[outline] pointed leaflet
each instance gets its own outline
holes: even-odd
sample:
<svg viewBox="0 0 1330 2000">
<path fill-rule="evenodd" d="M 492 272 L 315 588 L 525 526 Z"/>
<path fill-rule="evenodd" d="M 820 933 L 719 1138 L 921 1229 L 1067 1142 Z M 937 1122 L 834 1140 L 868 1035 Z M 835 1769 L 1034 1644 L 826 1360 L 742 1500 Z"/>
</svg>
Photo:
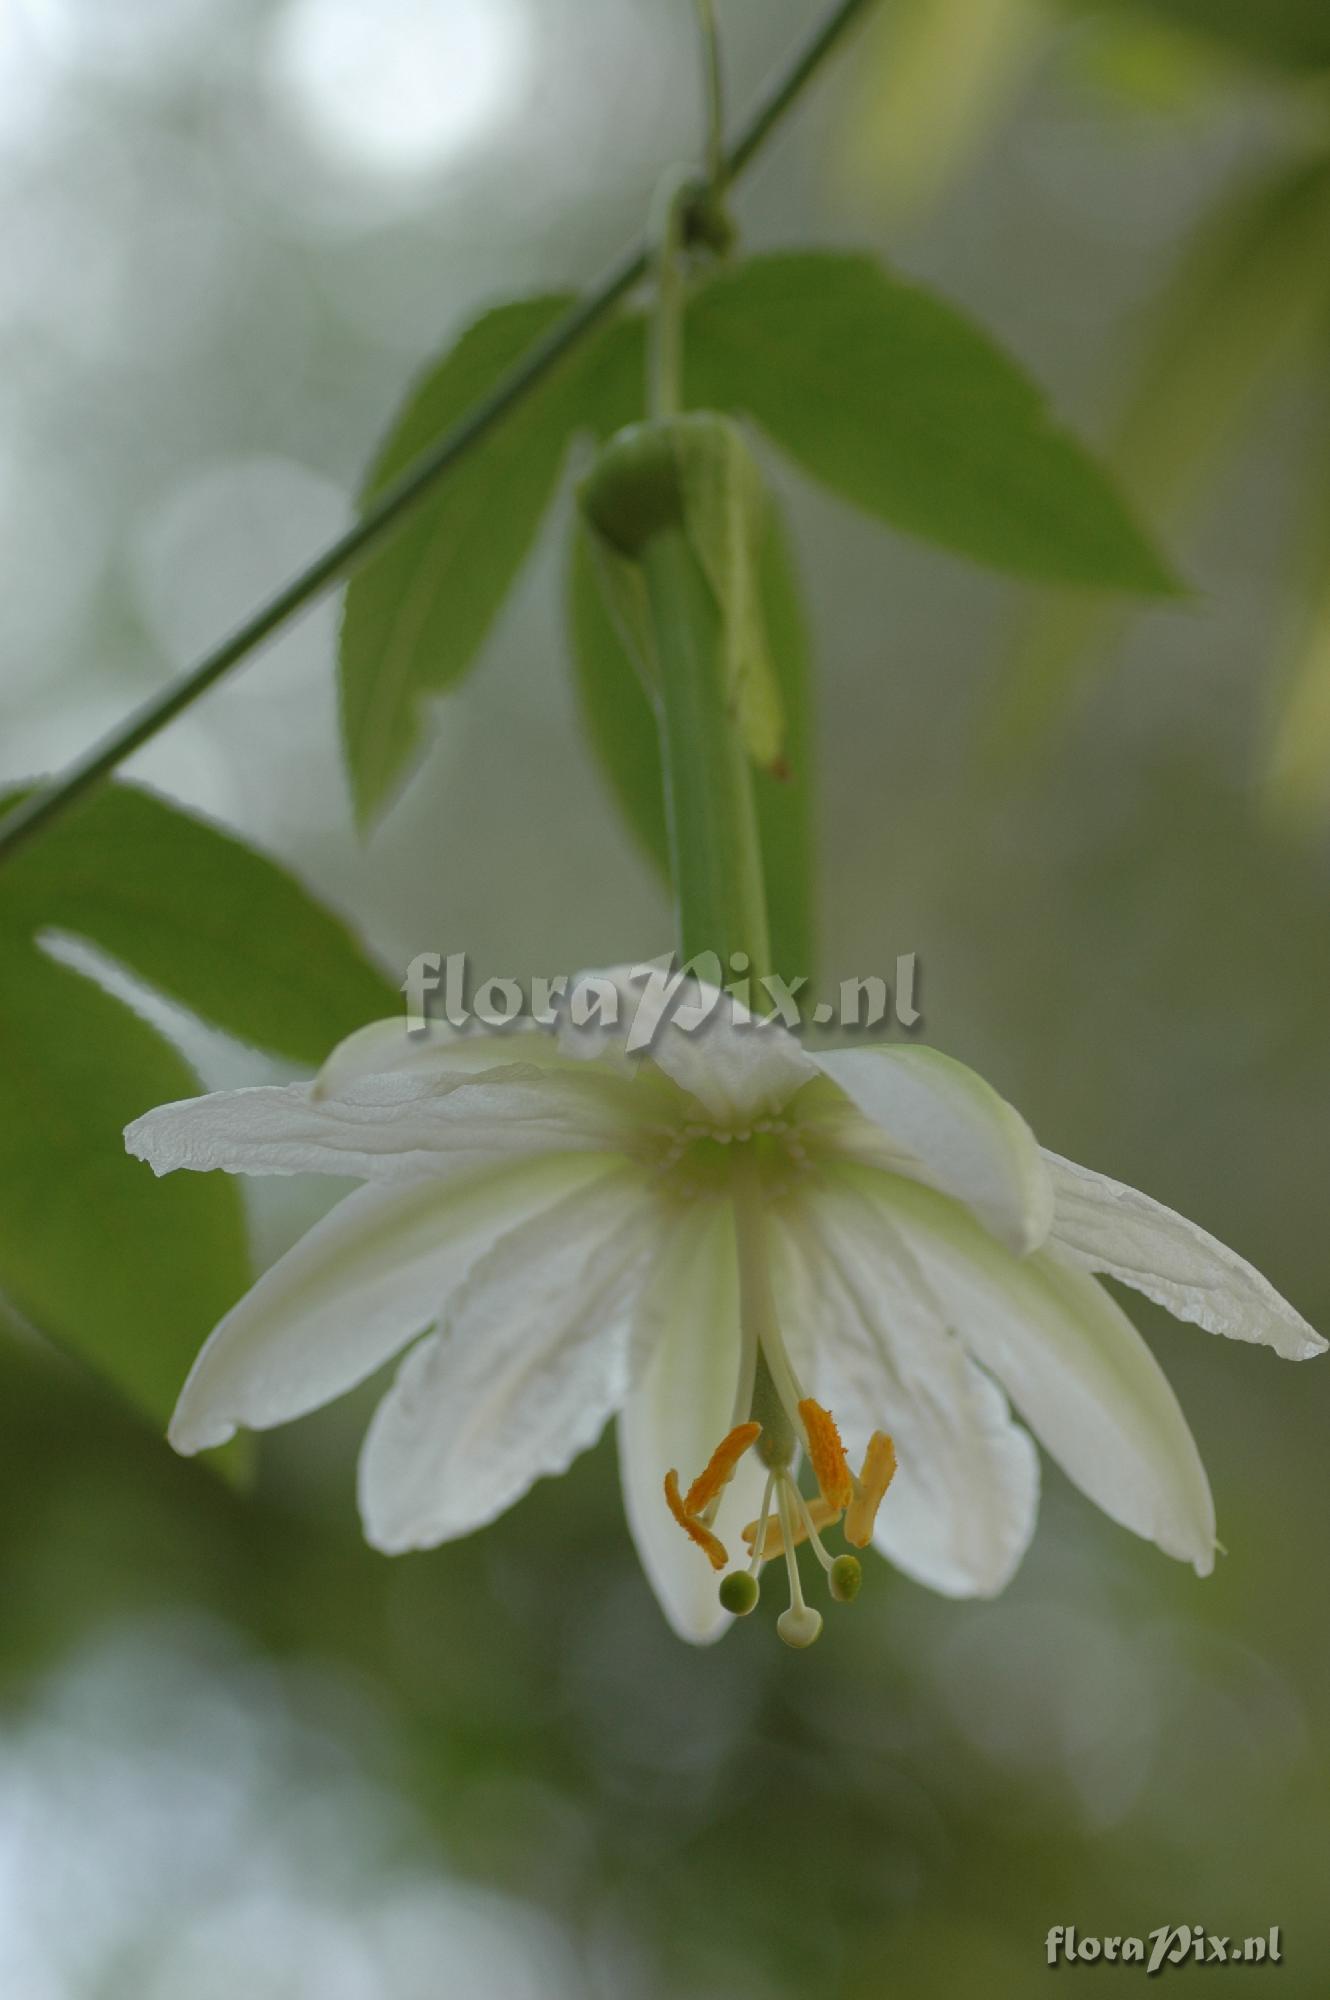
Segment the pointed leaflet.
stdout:
<svg viewBox="0 0 1330 2000">
<path fill-rule="evenodd" d="M 101 950 L 144 982 L 241 1041 L 310 1066 L 319 1064 L 332 1046 L 364 1021 L 397 1011 L 400 996 L 341 921 L 326 910 L 283 868 L 223 829 L 139 787 L 115 784 L 14 856 L 0 874 L 0 949 L 14 932 L 25 939 L 44 929 L 70 933 Z"/>
<path fill-rule="evenodd" d="M 579 513 L 573 524 L 567 606 L 569 635 L 582 717 L 593 752 L 601 765 L 622 815 L 663 876 L 668 877 L 669 857 L 658 722 L 641 673 L 611 609 L 607 584 L 601 573 L 599 554 Z"/>
<path fill-rule="evenodd" d="M 589 573 L 586 585 L 603 607 L 611 632 L 616 636 L 653 708 L 658 684 L 659 665 L 645 577 L 637 560 L 617 549 L 607 537 L 597 534 L 579 507 L 576 539 L 577 559 L 587 564 Z"/>
<path fill-rule="evenodd" d="M 715 279 L 699 293 L 688 316 L 687 399 L 703 406 L 746 411 L 808 471 L 846 499 L 909 533 L 1016 574 L 1157 594 L 1175 589 L 1167 570 L 1093 456 L 1051 420 L 1038 388 L 978 327 L 944 301 L 891 275 L 870 258 L 839 253 L 800 253 L 756 258 Z"/>
<path fill-rule="evenodd" d="M 763 540 L 760 578 L 763 620 L 785 716 L 785 779 L 755 769 L 753 779 L 762 845 L 775 965 L 786 978 L 813 973 L 810 698 L 808 641 L 789 544 L 773 504 L 768 500 L 767 532 Z M 663 874 L 668 874 L 668 847 L 658 730 L 651 703 L 604 600 L 588 535 L 579 523 L 574 533 L 569 590 L 569 628 L 580 703 L 591 744 L 626 821 Z"/>
<path fill-rule="evenodd" d="M 0 993 L 0 1044 L 9 1056 L 0 1085 L 0 1288 L 59 1344 L 80 1355 L 154 1417 L 164 1422 L 202 1337 L 249 1280 L 241 1210 L 235 1183 L 221 1177 L 181 1177 L 165 1189 L 125 1156 L 121 1128 L 146 1106 L 199 1088 L 188 1066 L 152 1028 L 93 984 L 13 937 L 6 937 Z"/>
<path fill-rule="evenodd" d="M 72 935 L 202 1018 L 247 1042 L 313 1065 L 351 1028 L 397 1004 L 393 990 L 342 926 L 276 865 L 221 830 L 136 787 L 112 786 L 13 858 L 0 875 L 0 1070 L 0 1287 L 54 1340 L 76 1352 L 155 1417 L 165 1419 L 201 1339 L 249 1281 L 241 1211 L 235 1183 L 222 1176 L 186 1176 L 160 1184 L 124 1152 L 123 1127 L 153 1105 L 196 1094 L 199 1081 L 177 1052 L 136 1014 L 80 974 L 53 962 L 35 942 L 46 931 Z"/>
<path fill-rule="evenodd" d="M 592 391 L 602 406 L 611 400 L 617 328 L 612 327 L 586 341 L 490 428 L 348 586 L 340 649 L 343 740 L 359 820 L 367 826 L 387 807 L 422 746 L 424 701 L 458 683 L 472 663 L 534 540 L 537 528 L 555 488 L 570 434 L 583 420 Z M 566 296 L 550 296 L 501 305 L 471 326 L 409 396 L 372 471 L 361 501 L 368 503 L 474 404 L 569 306 Z"/>
</svg>

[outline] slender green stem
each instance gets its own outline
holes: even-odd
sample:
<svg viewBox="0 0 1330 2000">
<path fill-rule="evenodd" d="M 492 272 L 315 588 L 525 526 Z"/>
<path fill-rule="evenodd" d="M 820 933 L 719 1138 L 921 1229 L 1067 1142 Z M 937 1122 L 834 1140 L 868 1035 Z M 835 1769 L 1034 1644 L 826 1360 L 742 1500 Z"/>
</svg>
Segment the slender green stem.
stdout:
<svg viewBox="0 0 1330 2000">
<path fill-rule="evenodd" d="M 665 781 L 672 875 L 678 905 L 681 953 L 685 960 L 713 951 L 726 964 L 739 952 L 747 953 L 755 979 L 771 972 L 770 949 L 759 839 L 748 756 L 725 699 L 722 682 L 720 613 L 705 576 L 681 526 L 661 529 L 644 544 L 640 559 L 647 587 L 658 656 Z"/>
<path fill-rule="evenodd" d="M 713 0 L 695 0 L 701 41 L 706 122 L 705 162 L 707 179 L 713 186 L 721 184 L 725 176 L 723 76 L 720 47 Z"/>
<path fill-rule="evenodd" d="M 724 183 L 740 177 L 796 102 L 823 64 L 859 19 L 866 15 L 875 0 L 838 0 L 756 105 L 736 142 L 726 151 Z"/>
<path fill-rule="evenodd" d="M 649 327 L 647 403 L 652 418 L 667 418 L 677 415 L 683 407 L 683 325 L 686 306 L 686 288 L 683 267 L 685 211 L 696 190 L 696 177 L 677 169 L 663 180 L 657 194 L 653 218 L 655 299 Z"/>
<path fill-rule="evenodd" d="M 626 249 L 592 290 L 504 375 L 492 390 L 374 502 L 358 523 L 248 619 L 229 639 L 139 708 L 55 780 L 32 795 L 0 821 L 0 858 L 11 853 L 105 779 L 118 765 L 375 550 L 433 490 L 438 481 L 600 323 L 647 270 L 650 245 L 644 239 Z M 734 146 L 723 156 L 722 184 L 742 173 L 846 33 L 874 0 L 838 0 L 756 106 Z"/>
</svg>

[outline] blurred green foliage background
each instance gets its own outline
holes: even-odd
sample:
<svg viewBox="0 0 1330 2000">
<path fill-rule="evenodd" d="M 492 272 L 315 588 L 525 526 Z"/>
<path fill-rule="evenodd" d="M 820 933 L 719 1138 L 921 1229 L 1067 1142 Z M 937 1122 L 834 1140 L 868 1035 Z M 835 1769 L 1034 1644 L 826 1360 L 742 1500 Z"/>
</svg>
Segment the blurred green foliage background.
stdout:
<svg viewBox="0 0 1330 2000">
<path fill-rule="evenodd" d="M 1330 1546 L 1322 1378 L 1139 1310 L 1210 1465 L 1228 1557 L 1204 1584 L 1104 1523 L 1049 1470 L 1039 1539 L 1012 1589 L 993 1605 L 946 1604 L 881 1569 L 811 1655 L 787 1655 L 760 1619 L 699 1654 L 670 1637 L 634 1565 L 608 1444 L 472 1542 L 389 1562 L 359 1543 L 353 1457 L 371 1393 L 262 1441 L 249 1487 L 173 1458 L 156 1432 L 14 1318 L 0 1342 L 0 1990 L 5 2000 L 453 2000 L 950 1996 L 1040 1991 L 1051 1924 L 1102 1937 L 1183 1922 L 1238 1936 L 1282 1926 L 1285 1964 L 1185 1977 L 1329 1990 Z M 748 246 L 866 245 L 960 301 L 1024 360 L 1162 527 L 1193 594 L 1146 617 L 1011 585 L 876 528 L 773 468 L 810 604 L 817 673 L 821 932 L 830 981 L 921 955 L 925 1038 L 983 1069 L 1056 1149 L 1150 1190 L 1241 1248 L 1324 1329 L 1330 941 L 1323 812 L 1330 755 L 1326 406 L 1330 30 L 1312 0 L 1070 8 L 1031 0 L 888 0 L 746 185 L 737 205 Z M 223 631 L 339 528 L 408 377 L 486 302 L 580 280 L 639 225 L 660 166 L 696 143 L 693 27 L 683 0 L 456 0 L 447 8 L 334 0 L 17 0 L 0 15 L 0 690 L 5 781 L 51 769 Z M 132 772 L 268 847 L 352 918 L 392 972 L 419 950 L 466 951 L 484 973 L 550 972 L 667 948 L 670 913 L 578 734 L 552 529 L 401 805 L 359 845 L 336 746 L 333 609 L 318 611 L 134 762 Z M 736 105 L 811 16 L 796 0 L 721 0 Z M 247 1189 L 254 1256 L 265 1263 L 329 1201 L 323 1185 Z M 272 1065 L 156 1006 L 211 1084 L 255 1080 Z M 1129 1982 L 1139 1971 L 1062 1967 L 1062 1981 Z M 131 1312 L 138 1271 L 105 1277 Z"/>
</svg>

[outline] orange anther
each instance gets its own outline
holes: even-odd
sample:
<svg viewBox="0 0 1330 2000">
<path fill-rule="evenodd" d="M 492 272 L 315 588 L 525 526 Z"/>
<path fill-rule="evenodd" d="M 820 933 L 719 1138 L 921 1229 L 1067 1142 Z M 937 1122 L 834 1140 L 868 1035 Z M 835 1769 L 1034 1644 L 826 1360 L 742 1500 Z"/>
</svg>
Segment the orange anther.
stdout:
<svg viewBox="0 0 1330 2000">
<path fill-rule="evenodd" d="M 664 1488 L 665 1498 L 673 1516 L 689 1537 L 705 1552 L 715 1570 L 724 1570 L 728 1563 L 728 1555 L 724 1545 L 715 1534 L 689 1511 L 680 1493 L 677 1471 L 672 1469 L 665 1475 Z"/>
<path fill-rule="evenodd" d="M 829 1412 L 810 1397 L 798 1403 L 798 1412 L 805 1428 L 809 1458 L 822 1496 L 837 1514 L 849 1506 L 854 1492 L 854 1485 L 836 1424 Z"/>
<path fill-rule="evenodd" d="M 754 1421 L 737 1425 L 718 1445 L 702 1473 L 693 1481 L 683 1502 L 684 1508 L 689 1515 L 700 1515 L 721 1492 L 732 1476 L 740 1459 L 760 1434 L 761 1426 Z"/>
<path fill-rule="evenodd" d="M 870 1543 L 878 1508 L 896 1472 L 897 1462 L 893 1441 L 888 1434 L 876 1430 L 870 1439 L 859 1478 L 854 1483 L 854 1496 L 846 1514 L 844 1532 L 846 1540 L 855 1546 L 864 1547 Z"/>
<path fill-rule="evenodd" d="M 779 1516 L 773 1513 L 768 1519 L 761 1560 L 768 1561 L 783 1554 L 786 1546 Z M 805 1503 L 814 1527 L 819 1530 L 835 1522 L 839 1511 L 819 1496 Z M 801 1510 L 795 1510 L 793 1519 L 794 1531 L 793 1546 L 797 1546 L 807 1539 L 807 1529 Z M 742 1530 L 743 1538 L 751 1555 L 756 1539 L 758 1523 L 755 1519 Z"/>
</svg>

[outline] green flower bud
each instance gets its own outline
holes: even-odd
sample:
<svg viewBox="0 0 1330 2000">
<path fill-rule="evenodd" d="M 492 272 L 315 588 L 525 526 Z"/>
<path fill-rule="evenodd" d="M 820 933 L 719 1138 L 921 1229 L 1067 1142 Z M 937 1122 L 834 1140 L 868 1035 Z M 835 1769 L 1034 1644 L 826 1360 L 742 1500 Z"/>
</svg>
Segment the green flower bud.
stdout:
<svg viewBox="0 0 1330 2000">
<path fill-rule="evenodd" d="M 617 432 L 608 442 L 579 490 L 580 505 L 590 525 L 621 556 L 636 557 L 655 534 L 683 522 L 683 493 L 676 444 L 676 423 L 655 420 L 635 423 Z"/>
<path fill-rule="evenodd" d="M 580 505 L 602 559 L 601 575 L 616 620 L 627 632 L 651 683 L 650 661 L 656 651 L 642 578 L 653 542 L 671 530 L 680 530 L 719 619 L 718 663 L 723 695 L 750 759 L 761 769 L 784 772 L 784 702 L 771 657 L 761 602 L 760 563 L 768 522 L 767 500 L 757 464 L 736 421 L 715 411 L 696 410 L 627 426 L 610 439 L 579 490 Z"/>
</svg>

